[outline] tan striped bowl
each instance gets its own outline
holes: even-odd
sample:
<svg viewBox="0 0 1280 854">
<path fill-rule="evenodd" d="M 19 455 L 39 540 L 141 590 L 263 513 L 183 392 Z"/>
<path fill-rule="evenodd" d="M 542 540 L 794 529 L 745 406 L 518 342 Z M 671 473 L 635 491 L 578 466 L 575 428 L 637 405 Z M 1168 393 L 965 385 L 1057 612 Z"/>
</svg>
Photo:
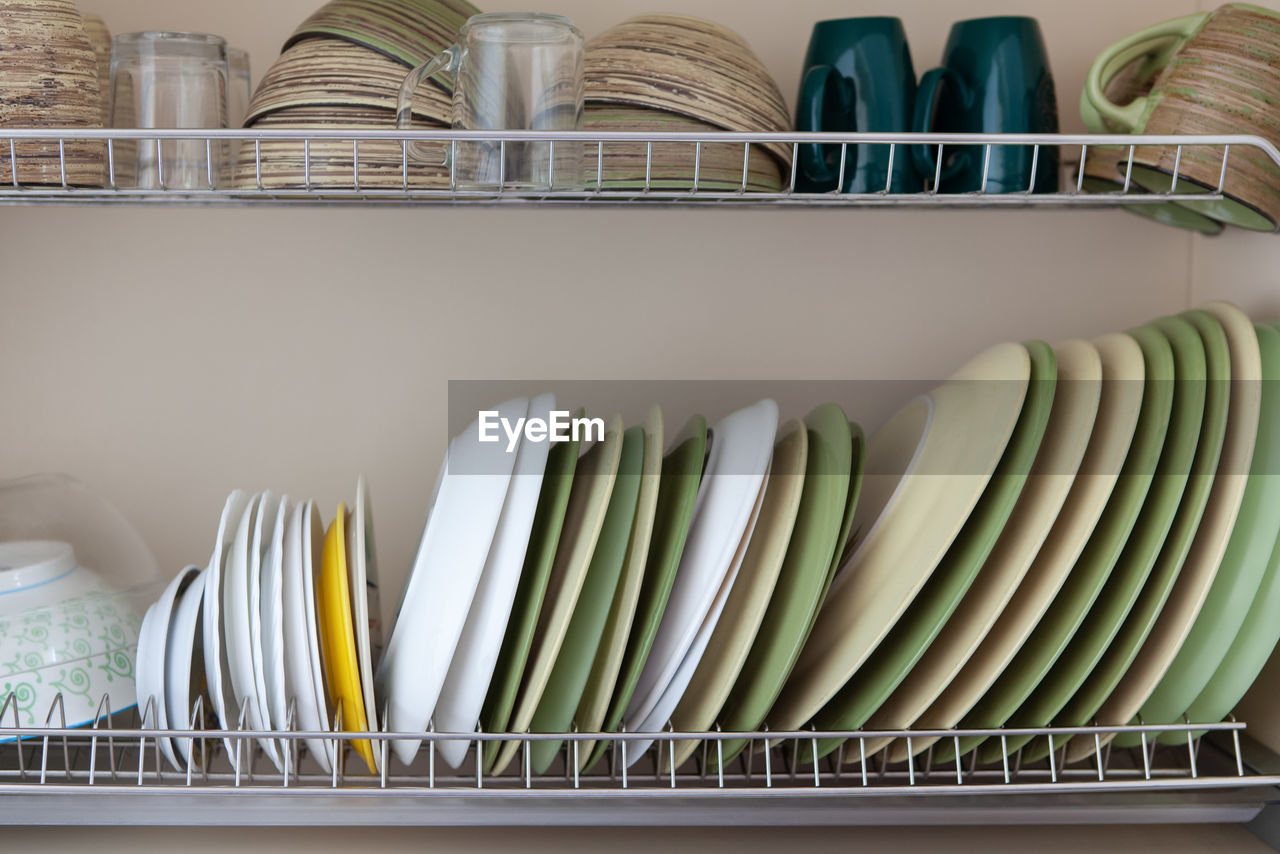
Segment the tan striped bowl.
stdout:
<svg viewBox="0 0 1280 854">
<path fill-rule="evenodd" d="M 592 39 L 587 45 L 585 65 L 587 98 L 591 100 L 651 108 L 682 115 L 725 130 L 751 132 L 787 132 L 792 124 L 780 89 L 744 39 L 727 28 L 699 18 L 656 13 L 630 19 Z M 768 147 L 789 173 L 792 155 L 789 144 Z"/>
<path fill-rule="evenodd" d="M 398 93 L 407 72 L 404 66 L 368 48 L 334 38 L 307 38 L 286 49 L 265 74 L 250 104 L 246 124 L 281 110 L 298 107 L 366 107 L 394 112 L 398 102 Z M 446 124 L 450 122 L 452 110 L 451 96 L 439 86 L 420 86 L 415 97 L 415 113 L 424 120 Z"/>
<path fill-rule="evenodd" d="M 310 36 L 324 36 L 342 39 L 374 50 L 410 68 L 426 62 L 455 42 L 457 32 L 467 19 L 481 11 L 465 0 L 333 0 L 314 13 L 297 28 L 286 44 L 286 48 Z M 439 81 L 453 91 L 446 75 Z"/>
<path fill-rule="evenodd" d="M 1280 146 L 1280 13 L 1244 4 L 1230 4 L 1215 11 L 1169 63 L 1155 83 L 1144 131 L 1149 134 L 1256 134 Z M 1275 231 L 1280 223 L 1280 170 L 1264 152 L 1239 145 L 1232 148 L 1224 188 L 1225 201 L 1183 202 L 1187 207 L 1220 220 L 1254 230 Z M 1222 173 L 1223 149 L 1185 147 L 1177 167 L 1181 191 L 1216 191 Z M 1177 157 L 1174 147 L 1140 147 L 1135 158 L 1135 179 L 1150 190 L 1169 190 Z"/>
<path fill-rule="evenodd" d="M 357 185 L 356 153 L 352 140 L 312 141 L 308 144 L 300 139 L 260 142 L 261 177 L 254 162 L 258 152 L 252 143 L 241 146 L 233 174 L 233 187 L 244 190 L 256 190 L 260 186 L 267 190 L 354 190 Z M 393 110 L 357 106 L 337 107 L 303 107 L 283 108 L 258 119 L 250 125 L 256 129 L 390 129 L 395 125 Z M 358 176 L 360 189 L 399 189 L 404 186 L 403 149 L 399 142 L 365 142 L 359 144 Z M 411 189 L 447 189 L 450 185 L 448 168 L 410 157 L 407 183 Z M 415 129 L 445 128 L 441 123 L 415 120 Z"/>
<path fill-rule="evenodd" d="M 744 159 L 747 167 L 747 192 L 780 192 L 785 185 L 780 163 L 762 148 L 753 146 L 748 160 L 743 145 L 732 143 L 703 143 L 700 154 L 693 143 L 654 143 L 650 163 L 646 144 L 641 142 L 607 142 L 603 150 L 603 169 L 599 167 L 600 146 L 588 143 L 585 152 L 585 177 L 589 188 L 599 187 L 609 190 L 693 190 L 695 166 L 698 174 L 697 188 L 701 191 L 735 192 L 743 188 Z M 595 131 L 670 132 L 699 132 L 720 131 L 715 126 L 677 114 L 644 107 L 587 102 L 584 128 Z"/>
<path fill-rule="evenodd" d="M 103 127 L 102 96 L 97 59 L 79 11 L 71 0 L 0 0 L 0 127 L 89 129 Z M 62 180 L 58 143 L 16 143 L 17 180 L 24 185 L 58 185 Z M 101 187 L 105 182 L 105 146 L 101 143 L 69 141 L 64 148 L 67 184 L 74 186 Z M 10 184 L 14 179 L 12 159 L 7 144 L 0 148 L 0 184 Z"/>
</svg>

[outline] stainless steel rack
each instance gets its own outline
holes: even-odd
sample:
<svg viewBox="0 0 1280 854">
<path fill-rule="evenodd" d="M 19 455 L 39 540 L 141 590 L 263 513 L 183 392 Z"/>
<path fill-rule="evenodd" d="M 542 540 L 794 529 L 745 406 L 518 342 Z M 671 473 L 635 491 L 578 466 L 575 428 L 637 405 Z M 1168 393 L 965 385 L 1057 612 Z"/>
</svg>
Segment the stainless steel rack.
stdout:
<svg viewBox="0 0 1280 854">
<path fill-rule="evenodd" d="M 42 726 L 21 726 L 13 696 L 0 709 L 0 825 L 580 825 L 831 825 L 1204 822 L 1250 822 L 1280 791 L 1280 762 L 1246 737 L 1242 723 L 925 732 L 842 732 L 485 734 L 252 731 L 242 725 L 233 731 L 204 729 L 202 704 L 193 709 L 193 728 L 158 730 L 151 702 L 145 706 L 142 724 L 136 709 L 113 715 L 104 700 L 91 726 L 68 729 L 57 697 Z M 1066 766 L 1063 751 L 1028 764 L 1017 751 L 995 766 L 979 766 L 970 759 L 935 764 L 931 752 L 895 765 L 867 748 L 876 739 L 960 738 L 978 735 L 1003 741 L 1020 736 L 1093 738 L 1096 749 L 1088 762 Z M 500 774 L 486 773 L 478 746 L 511 739 L 521 742 L 520 759 Z M 197 759 L 180 771 L 165 763 L 157 739 L 191 737 Z M 530 745 L 547 739 L 563 743 L 559 761 L 548 775 L 532 773 Z M 449 739 L 473 742 L 462 768 L 450 769 L 440 760 L 436 745 Z M 307 739 L 329 743 L 339 760 L 328 774 L 307 754 Z M 422 741 L 424 746 L 411 766 L 395 761 L 389 746 L 396 740 Z M 701 740 L 696 756 L 678 769 L 669 765 L 678 741 Z M 606 743 L 606 757 L 590 769 L 579 767 L 586 741 Z M 379 773 L 368 773 L 353 747 L 360 740 L 371 744 L 379 760 Z M 282 745 L 283 768 L 277 769 L 256 745 L 264 737 Z M 752 745 L 733 761 L 719 762 L 726 742 L 743 738 Z M 847 739 L 842 750 L 816 762 L 820 739 Z M 1142 747 L 1110 748 L 1109 735 L 1135 735 Z M 641 741 L 654 743 L 640 757 L 627 755 Z"/>
<path fill-rule="evenodd" d="M 416 130 L 276 129 L 200 131 L 2 129 L 0 143 L 0 205 L 65 203 L 214 205 L 407 204 L 771 207 L 1004 207 L 1099 208 L 1221 199 L 1234 151 L 1259 153 L 1280 167 L 1280 150 L 1263 138 L 1251 136 L 963 135 L 947 134 L 524 132 L 481 132 Z M 556 146 L 581 145 L 588 161 L 584 186 L 575 190 L 463 189 L 453 169 L 441 167 L 425 181 L 409 147 L 433 143 L 443 152 L 468 143 L 485 143 L 505 151 L 508 145 L 543 143 L 554 159 Z M 796 159 L 802 145 L 839 146 L 839 182 L 854 165 L 858 146 L 876 145 L 890 150 L 884 191 L 865 193 L 799 193 Z M 983 191 L 959 194 L 938 192 L 942 155 L 933 180 L 920 193 L 889 192 L 893 164 L 919 146 L 931 146 L 938 155 L 960 147 L 978 152 L 983 162 Z M 1210 151 L 1222 163 L 1218 187 L 1194 186 L 1175 177 L 1167 192 L 1149 192 L 1133 180 L 1135 151 L 1169 148 L 1179 165 L 1186 150 Z M 1060 192 L 987 192 L 992 152 L 1008 146 L 1031 149 L 1033 176 L 1044 152 L 1057 151 L 1063 172 Z M 165 147 L 179 142 L 204 148 L 213 163 L 204 189 L 179 188 L 165 184 Z M 125 146 L 153 147 L 158 180 L 149 188 L 132 187 L 115 165 Z M 792 152 L 790 171 L 777 191 L 759 190 L 750 177 L 752 159 L 764 150 Z M 103 164 L 101 186 L 72 186 L 69 151 L 82 157 L 86 144 L 98 147 Z M 727 146 L 741 147 L 742 170 L 732 181 L 709 180 L 706 153 Z M 1090 189 L 1081 166 L 1104 153 L 1119 158 L 1114 190 Z M 687 173 L 659 179 L 654 170 L 655 150 L 671 151 L 674 145 L 687 152 Z M 56 164 L 41 184 L 30 183 L 16 166 L 36 147 L 37 157 Z M 611 157 L 624 148 L 640 160 L 629 180 L 610 182 Z M 282 162 L 293 170 L 293 178 L 279 178 Z"/>
</svg>

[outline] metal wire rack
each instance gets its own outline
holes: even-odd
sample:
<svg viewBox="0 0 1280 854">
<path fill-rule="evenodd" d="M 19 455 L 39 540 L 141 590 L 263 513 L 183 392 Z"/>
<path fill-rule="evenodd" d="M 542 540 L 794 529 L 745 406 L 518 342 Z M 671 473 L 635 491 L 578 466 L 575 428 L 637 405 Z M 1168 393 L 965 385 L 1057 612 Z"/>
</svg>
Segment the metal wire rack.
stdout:
<svg viewBox="0 0 1280 854">
<path fill-rule="evenodd" d="M 878 732 L 776 732 L 501 734 L 302 732 L 249 730 L 243 713 L 235 730 L 205 729 L 202 701 L 193 708 L 191 728 L 157 729 L 153 704 L 113 714 L 104 697 L 91 725 L 67 727 L 62 696 L 56 697 L 42 726 L 20 726 L 16 698 L 10 695 L 0 707 L 0 825 L 135 824 L 318 825 L 620 825 L 835 824 L 1214 821 L 1248 822 L 1277 794 L 1280 765 L 1245 736 L 1243 723 L 1027 729 Z M 1015 751 L 995 766 L 980 766 L 970 758 L 935 764 L 931 750 L 898 764 L 868 749 L 880 739 L 940 738 L 956 744 L 969 735 L 1007 741 L 1022 736 L 1092 738 L 1096 748 L 1088 762 L 1067 766 L 1064 749 L 1032 764 Z M 520 742 L 519 760 L 498 774 L 486 772 L 482 746 L 512 740 Z M 561 742 L 558 761 L 546 775 L 532 772 L 531 749 L 539 741 Z M 192 760 L 179 770 L 165 761 L 159 739 L 190 739 Z M 446 767 L 437 748 L 441 741 L 471 741 L 466 760 L 458 770 Z M 412 765 L 398 763 L 389 747 L 397 740 L 421 741 L 424 745 Z M 326 773 L 309 753 L 306 741 L 327 743 L 337 760 Z M 692 759 L 677 768 L 670 764 L 680 741 L 701 741 Z M 370 774 L 354 750 L 355 742 L 371 743 L 379 770 Z M 258 748 L 259 739 L 275 739 L 283 758 L 279 768 Z M 608 745 L 602 761 L 582 767 L 590 741 Z M 733 760 L 724 762 L 726 743 L 742 739 L 751 745 Z M 841 750 L 818 760 L 821 739 L 844 739 Z M 1141 747 L 1111 748 L 1110 736 L 1136 736 Z M 635 756 L 639 741 L 653 744 Z"/>
<path fill-rule="evenodd" d="M 911 206 L 934 207 L 1108 207 L 1219 200 L 1231 169 L 1233 151 L 1264 157 L 1280 168 L 1280 149 L 1256 136 L 1145 136 L 981 134 L 514 132 L 501 133 L 436 130 L 272 129 L 203 131 L 3 129 L 0 138 L 0 204 L 69 203 L 294 204 L 473 204 L 833 207 Z M 427 168 L 410 154 L 411 148 L 432 144 L 443 152 L 481 143 L 496 148 L 504 162 L 509 147 L 542 145 L 552 161 L 571 144 L 584 150 L 584 178 L 571 189 L 464 188 L 452 165 Z M 797 162 L 801 146 L 822 145 L 838 153 L 839 186 L 868 145 L 889 150 L 883 191 L 801 193 Z M 1014 146 L 1031 152 L 1031 180 L 1024 189 L 996 192 L 989 187 L 993 152 Z M 940 192 L 944 154 L 961 150 L 975 151 L 982 164 L 981 190 L 964 193 Z M 921 192 L 890 192 L 895 163 L 928 146 L 938 166 Z M 1155 193 L 1134 180 L 1135 153 L 1174 151 L 1174 177 L 1169 187 Z M 1177 164 L 1191 151 L 1222 161 L 1217 188 L 1179 179 Z M 208 173 L 184 187 L 174 183 L 173 151 L 179 144 L 204 155 Z M 790 151 L 789 174 L 781 168 L 778 187 L 762 186 L 753 175 L 753 162 L 766 152 Z M 1063 171 L 1056 192 L 1036 192 L 1034 179 L 1048 151 L 1055 153 Z M 126 148 L 132 157 L 141 149 L 154 157 L 148 182 L 118 165 Z M 1115 161 L 1113 180 L 1102 190 L 1086 179 L 1086 167 L 1104 157 Z M 740 151 L 741 167 L 725 175 L 725 147 Z M 613 173 L 625 151 L 629 165 L 621 180 Z M 720 171 L 708 165 L 714 150 Z"/>
</svg>

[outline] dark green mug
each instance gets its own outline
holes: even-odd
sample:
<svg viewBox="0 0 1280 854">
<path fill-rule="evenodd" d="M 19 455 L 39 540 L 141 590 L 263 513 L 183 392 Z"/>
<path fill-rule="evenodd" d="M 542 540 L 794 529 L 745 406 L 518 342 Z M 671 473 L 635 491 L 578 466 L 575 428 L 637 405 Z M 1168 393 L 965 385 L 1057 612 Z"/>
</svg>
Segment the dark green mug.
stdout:
<svg viewBox="0 0 1280 854">
<path fill-rule="evenodd" d="M 798 132 L 907 132 L 911 126 L 917 82 L 902 21 L 892 17 L 862 17 L 819 22 L 815 25 L 806 56 L 797 113 Z M 899 147 L 891 158 L 891 146 L 867 144 L 850 145 L 845 156 L 844 184 L 840 187 L 841 146 L 808 144 L 800 146 L 796 190 L 808 193 L 833 192 L 840 188 L 845 193 L 919 192 L 923 186 L 908 151 Z"/>
<path fill-rule="evenodd" d="M 1056 93 L 1041 29 L 1034 18 L 1009 16 L 974 19 L 954 24 L 940 67 L 927 72 L 921 80 L 915 111 L 914 129 L 919 132 L 959 133 L 1021 133 L 1052 134 L 1060 131 Z M 1033 147 L 992 145 L 988 164 L 984 145 L 946 145 L 938 190 L 944 193 L 988 192 L 993 194 L 1026 192 L 1051 193 L 1059 190 L 1059 153 L 1056 146 L 1041 146 L 1037 162 Z M 912 150 L 917 170 L 931 182 L 937 174 L 936 146 L 917 146 Z"/>
</svg>

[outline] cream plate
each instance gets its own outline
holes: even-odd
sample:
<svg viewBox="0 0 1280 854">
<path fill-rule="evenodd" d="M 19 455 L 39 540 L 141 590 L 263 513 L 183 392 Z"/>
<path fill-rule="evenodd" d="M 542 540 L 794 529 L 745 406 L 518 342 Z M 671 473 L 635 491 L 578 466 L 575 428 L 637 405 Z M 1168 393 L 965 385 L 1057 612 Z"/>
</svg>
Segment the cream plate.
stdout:
<svg viewBox="0 0 1280 854">
<path fill-rule="evenodd" d="M 899 730 L 909 728 L 944 691 L 981 644 L 1022 582 L 1059 516 L 1083 460 L 1093 429 L 1101 397 L 1103 368 L 1097 348 L 1084 341 L 1070 341 L 1056 348 L 1058 382 L 1049 423 L 1024 489 L 995 546 L 960 605 L 903 682 L 865 725 L 868 730 Z M 879 743 L 867 743 L 868 753 L 880 748 Z"/>
<path fill-rule="evenodd" d="M 1093 341 L 1101 358 L 1102 374 L 1101 396 L 1085 456 L 1057 519 L 1015 592 L 979 646 L 942 693 L 912 725 L 917 729 L 948 729 L 958 723 L 1002 673 L 1047 610 L 1090 537 L 1106 505 L 1128 453 L 1141 409 L 1145 379 L 1145 361 L 1141 348 L 1131 336 L 1116 333 Z M 922 738 L 912 740 L 913 751 L 920 754 L 938 740 Z M 905 743 L 894 747 L 889 759 L 906 758 Z"/>
<path fill-rule="evenodd" d="M 380 723 L 374 689 L 374 666 L 382 651 L 382 637 L 377 565 L 373 523 L 373 512 L 366 479 L 362 475 L 358 479 L 353 523 L 347 531 L 347 542 L 350 591 L 362 690 L 367 720 L 372 730 L 377 730 Z"/>
<path fill-rule="evenodd" d="M 1021 413 L 1030 378 L 1031 362 L 1026 347 L 1011 342 L 986 351 L 960 371 L 952 380 L 909 405 L 869 441 L 866 483 L 853 530 L 868 531 L 833 584 L 798 663 L 768 721 L 772 730 L 789 731 L 800 728 L 838 692 L 905 611 L 957 535 L 997 467 Z"/>
</svg>

